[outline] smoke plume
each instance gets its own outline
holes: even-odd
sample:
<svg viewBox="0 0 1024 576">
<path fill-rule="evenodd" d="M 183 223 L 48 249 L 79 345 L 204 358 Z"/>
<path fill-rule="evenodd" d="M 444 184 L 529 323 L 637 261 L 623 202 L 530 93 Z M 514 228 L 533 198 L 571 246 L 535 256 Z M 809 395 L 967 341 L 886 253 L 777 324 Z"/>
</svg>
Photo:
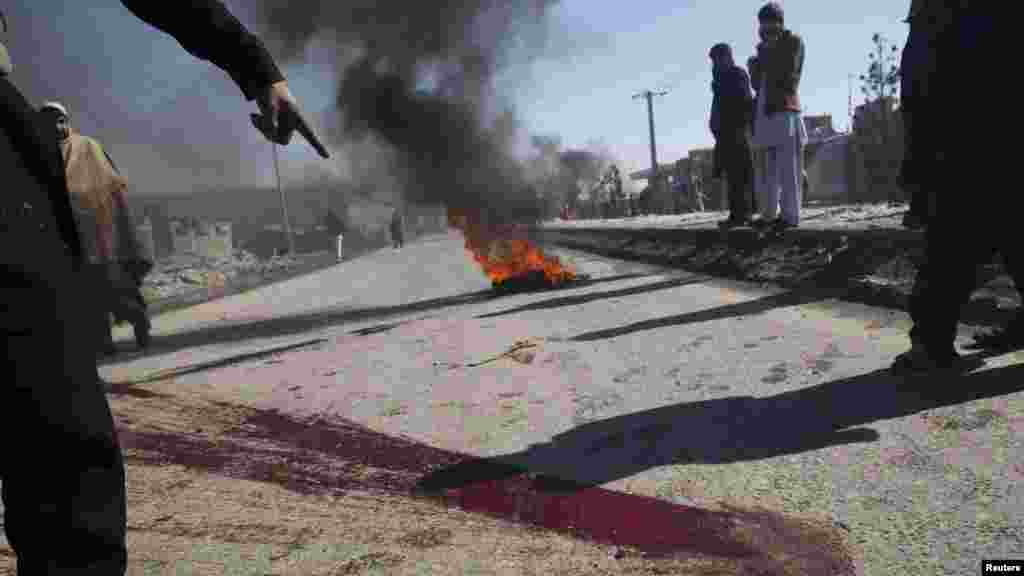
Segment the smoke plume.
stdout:
<svg viewBox="0 0 1024 576">
<path fill-rule="evenodd" d="M 254 17 L 261 21 L 265 37 L 288 60 L 297 60 L 314 39 L 332 46 L 337 77 L 337 122 L 325 135 L 335 146 L 355 150 L 350 173 L 357 180 L 368 179 L 383 187 L 397 186 L 408 202 L 444 203 L 451 209 L 486 213 L 520 221 L 538 217 L 536 197 L 528 192 L 526 169 L 510 152 L 521 127 L 510 104 L 493 91 L 497 75 L 521 63 L 511 56 L 526 51 L 527 58 L 540 55 L 546 45 L 547 18 L 557 0 L 461 0 L 409 2 L 405 0 L 310 0 L 306 1 L 264 0 L 255 8 Z M 375 147 L 381 154 L 367 153 Z"/>
</svg>

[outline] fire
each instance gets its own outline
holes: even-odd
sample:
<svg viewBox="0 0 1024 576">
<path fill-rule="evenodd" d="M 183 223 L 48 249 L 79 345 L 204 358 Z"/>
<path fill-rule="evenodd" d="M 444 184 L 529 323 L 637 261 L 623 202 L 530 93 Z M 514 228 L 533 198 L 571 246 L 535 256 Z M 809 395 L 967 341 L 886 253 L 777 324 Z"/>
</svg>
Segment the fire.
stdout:
<svg viewBox="0 0 1024 576">
<path fill-rule="evenodd" d="M 449 210 L 449 222 L 451 226 L 460 230 L 466 239 L 466 248 L 495 286 L 509 280 L 528 275 L 542 273 L 548 284 L 557 285 L 576 279 L 576 273 L 560 262 L 557 257 L 546 255 L 541 248 L 525 238 L 522 228 L 514 226 L 499 226 L 487 225 L 482 217 L 472 217 L 468 214 Z"/>
</svg>

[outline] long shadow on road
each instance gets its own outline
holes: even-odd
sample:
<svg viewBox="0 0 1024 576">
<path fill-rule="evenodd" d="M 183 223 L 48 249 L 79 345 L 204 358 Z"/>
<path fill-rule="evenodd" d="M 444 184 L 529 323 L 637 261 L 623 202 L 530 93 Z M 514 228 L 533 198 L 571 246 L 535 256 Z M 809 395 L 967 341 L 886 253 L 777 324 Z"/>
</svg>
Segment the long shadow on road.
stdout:
<svg viewBox="0 0 1024 576">
<path fill-rule="evenodd" d="M 647 320 L 613 328 L 588 332 L 572 337 L 569 341 L 584 342 L 608 339 L 643 331 L 695 323 L 708 322 L 727 318 L 754 315 L 778 308 L 796 306 L 826 300 L 837 296 L 840 290 L 823 288 L 814 290 L 808 289 L 781 293 L 749 301 L 692 312 Z"/>
<path fill-rule="evenodd" d="M 460 485 L 442 494 L 422 490 L 417 481 L 438 469 L 449 469 L 473 457 L 435 448 L 415 441 L 382 433 L 343 419 L 296 419 L 277 412 L 219 404 L 228 414 L 246 414 L 236 426 L 211 438 L 200 432 L 171 432 L 122 427 L 118 435 L 128 463 L 153 466 L 176 465 L 233 478 L 277 484 L 301 494 L 332 494 L 341 496 L 350 491 L 367 491 L 423 498 L 448 506 L 541 527 L 600 542 L 635 547 L 653 556 L 687 553 L 731 559 L 740 573 L 773 575 L 852 575 L 852 559 L 844 548 L 836 546 L 835 532 L 765 510 L 734 509 L 715 511 L 596 488 L 552 490 L 509 468 L 499 481 Z"/>
<path fill-rule="evenodd" d="M 206 345 L 294 335 L 345 324 L 377 319 L 388 319 L 419 312 L 428 312 L 498 300 L 503 296 L 489 289 L 474 292 L 424 300 L 401 305 L 358 308 L 338 308 L 244 323 L 224 323 L 185 332 L 153 337 L 151 346 L 144 352 L 125 352 L 116 357 L 101 359 L 100 364 L 106 364 Z M 643 277 L 643 274 L 625 274 L 585 280 L 572 284 L 572 288 L 582 288 L 612 282 Z"/>
<path fill-rule="evenodd" d="M 743 396 L 677 404 L 585 424 L 554 437 L 551 442 L 530 447 L 524 451 L 498 457 L 465 462 L 422 479 L 423 489 L 440 490 L 526 472 L 550 478 L 554 484 L 594 486 L 625 478 L 658 466 L 751 461 L 821 449 L 831 446 L 878 440 L 878 432 L 864 426 L 878 421 L 906 416 L 928 410 L 1024 391 L 1024 364 L 967 374 L 903 379 L 882 370 L 763 398 Z"/>
<path fill-rule="evenodd" d="M 834 299 L 856 302 L 857 298 L 850 298 L 856 291 L 848 287 L 834 287 L 826 284 L 822 286 L 801 288 L 748 301 L 692 312 L 641 321 L 617 327 L 588 332 L 572 337 L 569 341 L 586 342 L 608 339 L 649 330 L 758 314 L 779 308 L 797 306 Z M 994 325 L 1005 324 L 1014 314 L 998 307 L 995 300 L 982 298 L 973 300 L 961 308 L 961 322 L 983 325 Z"/>
<path fill-rule="evenodd" d="M 589 293 L 555 298 L 510 309 L 481 315 L 476 317 L 482 319 L 503 316 L 527 311 L 546 310 L 562 307 L 580 305 L 601 300 L 642 294 L 706 281 L 709 278 L 689 276 L 677 278 L 616 290 Z"/>
</svg>

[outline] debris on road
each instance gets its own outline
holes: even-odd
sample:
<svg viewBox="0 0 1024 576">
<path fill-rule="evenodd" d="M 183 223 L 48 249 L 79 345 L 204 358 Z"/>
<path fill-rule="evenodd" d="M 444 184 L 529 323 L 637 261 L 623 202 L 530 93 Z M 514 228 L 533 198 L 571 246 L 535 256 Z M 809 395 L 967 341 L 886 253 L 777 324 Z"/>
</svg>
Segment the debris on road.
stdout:
<svg viewBox="0 0 1024 576">
<path fill-rule="evenodd" d="M 522 340 L 516 342 L 510 349 L 500 354 L 475 363 L 466 364 L 467 367 L 477 367 L 494 362 L 503 358 L 510 358 L 524 364 L 531 363 L 535 356 L 535 352 L 531 351 L 525 354 L 524 351 L 539 347 L 539 342 L 528 340 Z"/>
<path fill-rule="evenodd" d="M 158 260 L 153 269 L 144 280 L 143 287 L 149 300 L 157 300 L 175 296 L 194 289 L 198 286 L 222 287 L 236 277 L 249 274 L 266 275 L 275 274 L 298 266 L 302 262 L 294 257 L 282 256 L 261 260 L 254 255 L 243 250 L 234 250 L 230 255 L 218 258 L 210 258 L 197 255 L 178 255 Z"/>
</svg>

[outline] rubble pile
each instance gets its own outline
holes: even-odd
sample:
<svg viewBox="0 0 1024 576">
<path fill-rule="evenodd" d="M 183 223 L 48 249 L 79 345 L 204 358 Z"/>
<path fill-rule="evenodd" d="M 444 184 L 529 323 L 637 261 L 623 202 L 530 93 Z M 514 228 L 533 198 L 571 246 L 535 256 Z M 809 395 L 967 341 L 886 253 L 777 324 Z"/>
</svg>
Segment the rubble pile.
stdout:
<svg viewBox="0 0 1024 576">
<path fill-rule="evenodd" d="M 220 288 L 240 276 L 272 276 L 292 269 L 301 263 L 298 259 L 287 256 L 279 256 L 263 260 L 244 250 L 234 250 L 229 257 L 210 258 L 192 254 L 176 255 L 157 261 L 149 275 L 144 279 L 143 292 L 148 300 L 158 300 L 189 292 L 198 288 Z"/>
</svg>

